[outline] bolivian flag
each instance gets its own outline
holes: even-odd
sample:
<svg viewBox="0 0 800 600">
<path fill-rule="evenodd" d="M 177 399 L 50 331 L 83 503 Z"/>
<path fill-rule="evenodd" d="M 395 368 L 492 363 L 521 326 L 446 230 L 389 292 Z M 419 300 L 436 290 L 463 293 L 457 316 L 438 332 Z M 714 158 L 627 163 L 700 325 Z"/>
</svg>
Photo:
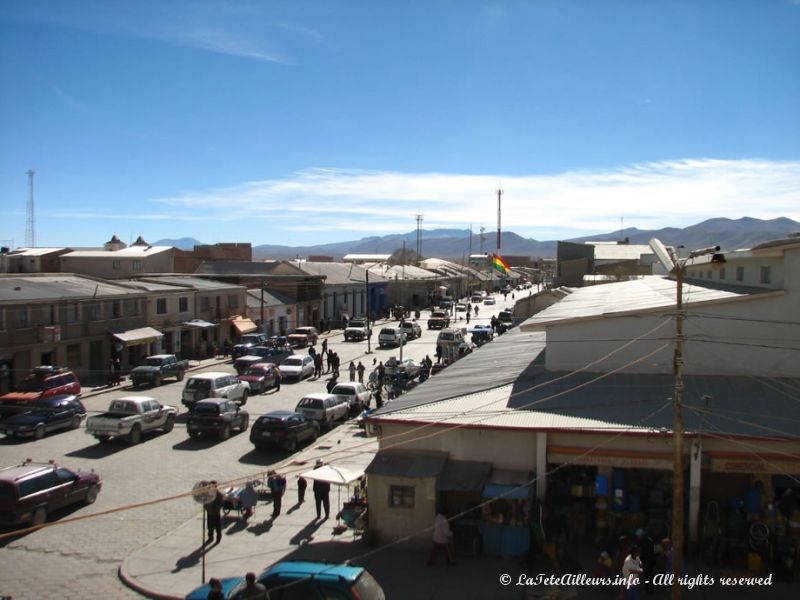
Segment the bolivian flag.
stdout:
<svg viewBox="0 0 800 600">
<path fill-rule="evenodd" d="M 510 268 L 508 264 L 504 261 L 502 257 L 496 254 L 492 254 L 492 263 L 493 267 L 502 273 L 507 274 L 510 272 Z"/>
</svg>

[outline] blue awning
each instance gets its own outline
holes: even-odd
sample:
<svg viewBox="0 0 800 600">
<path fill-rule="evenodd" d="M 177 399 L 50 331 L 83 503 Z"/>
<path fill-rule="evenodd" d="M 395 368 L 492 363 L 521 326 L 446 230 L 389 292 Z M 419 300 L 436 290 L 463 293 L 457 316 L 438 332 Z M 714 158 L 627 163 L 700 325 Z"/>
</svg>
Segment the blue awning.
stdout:
<svg viewBox="0 0 800 600">
<path fill-rule="evenodd" d="M 502 497 L 506 499 L 510 499 L 525 500 L 530 498 L 530 487 L 526 484 L 520 486 L 497 484 L 488 484 L 483 488 L 482 497 L 487 498 L 493 498 Z"/>
</svg>

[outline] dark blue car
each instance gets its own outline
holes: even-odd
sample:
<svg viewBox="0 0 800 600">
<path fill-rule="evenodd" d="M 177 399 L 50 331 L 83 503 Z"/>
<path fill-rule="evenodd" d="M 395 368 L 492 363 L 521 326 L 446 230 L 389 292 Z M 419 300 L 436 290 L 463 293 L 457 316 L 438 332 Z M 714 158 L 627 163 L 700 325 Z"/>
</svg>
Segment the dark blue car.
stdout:
<svg viewBox="0 0 800 600">
<path fill-rule="evenodd" d="M 345 600 L 385 600 L 385 595 L 381 587 L 371 574 L 362 567 L 303 561 L 285 561 L 271 566 L 257 577 L 257 581 L 265 585 L 270 600 L 323 600 L 329 598 Z M 224 598 L 235 599 L 240 590 L 244 587 L 244 577 L 222 579 Z M 186 600 L 206 600 L 210 586 L 205 585 L 196 589 L 186 596 Z"/>
<path fill-rule="evenodd" d="M 76 395 L 62 395 L 40 400 L 31 405 L 30 409 L 10 417 L 0 424 L 0 431 L 11 437 L 32 437 L 38 440 L 51 431 L 66 429 L 78 429 L 86 415 L 86 409 Z"/>
</svg>

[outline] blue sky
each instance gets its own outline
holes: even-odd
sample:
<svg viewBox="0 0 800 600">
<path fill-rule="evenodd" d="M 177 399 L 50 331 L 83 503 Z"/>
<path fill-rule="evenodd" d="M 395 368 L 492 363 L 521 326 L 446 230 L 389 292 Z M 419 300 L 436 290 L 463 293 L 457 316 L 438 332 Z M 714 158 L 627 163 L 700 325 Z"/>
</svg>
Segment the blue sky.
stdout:
<svg viewBox="0 0 800 600">
<path fill-rule="evenodd" d="M 28 169 L 35 169 L 36 245 L 97 246 L 116 233 L 124 240 L 190 236 L 209 243 L 224 241 L 304 245 L 411 231 L 415 213 L 424 213 L 423 227 L 496 228 L 495 188 L 503 187 L 503 228 L 541 240 L 609 232 L 623 225 L 645 229 L 692 224 L 714 216 L 800 219 L 800 2 L 793 0 L 682 0 L 474 2 L 467 0 L 226 2 L 4 0 L 0 8 L 0 239 L 24 246 Z"/>
</svg>

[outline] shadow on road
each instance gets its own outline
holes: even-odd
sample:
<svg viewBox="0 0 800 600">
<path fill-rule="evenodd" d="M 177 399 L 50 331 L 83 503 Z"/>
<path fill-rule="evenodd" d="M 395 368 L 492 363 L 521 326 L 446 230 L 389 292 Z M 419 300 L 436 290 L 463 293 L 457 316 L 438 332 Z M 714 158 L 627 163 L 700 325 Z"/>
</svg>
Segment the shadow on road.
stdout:
<svg viewBox="0 0 800 600">
<path fill-rule="evenodd" d="M 286 452 L 279 450 L 256 450 L 254 449 L 239 457 L 239 462 L 243 464 L 250 464 L 262 466 L 271 465 L 284 459 L 288 456 Z"/>
<path fill-rule="evenodd" d="M 198 438 L 187 438 L 171 446 L 173 450 L 194 451 L 207 449 L 216 445 L 220 440 L 214 436 L 205 436 Z"/>
<path fill-rule="evenodd" d="M 90 459 L 101 459 L 112 455 L 129 447 L 123 440 L 110 440 L 103 443 L 98 443 L 67 453 L 66 456 Z"/>
</svg>

